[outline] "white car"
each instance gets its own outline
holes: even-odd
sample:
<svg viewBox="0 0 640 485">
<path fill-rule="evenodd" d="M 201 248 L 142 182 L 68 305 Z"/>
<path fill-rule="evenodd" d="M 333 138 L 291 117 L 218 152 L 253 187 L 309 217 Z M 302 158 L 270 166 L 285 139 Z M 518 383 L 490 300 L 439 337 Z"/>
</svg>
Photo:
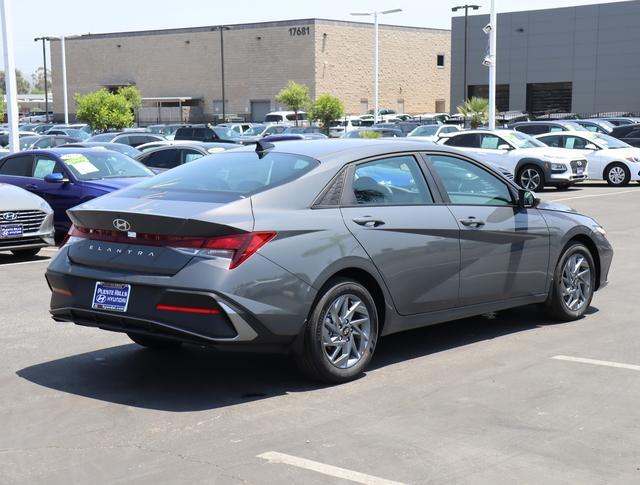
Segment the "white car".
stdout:
<svg viewBox="0 0 640 485">
<path fill-rule="evenodd" d="M 407 136 L 415 140 L 430 141 L 435 142 L 445 135 L 460 131 L 457 125 L 432 124 L 420 125 L 410 132 Z"/>
<path fill-rule="evenodd" d="M 546 186 L 551 186 L 563 189 L 588 178 L 587 161 L 581 152 L 550 147 L 530 136 L 523 133 L 511 130 L 484 130 L 468 130 L 446 135 L 440 139 L 439 143 L 458 148 L 491 165 L 504 167 L 513 173 L 515 182 L 527 190 L 536 191 Z"/>
<path fill-rule="evenodd" d="M 606 180 L 609 185 L 616 186 L 625 186 L 631 181 L 640 181 L 640 149 L 632 146 L 611 136 L 604 134 L 579 131 L 581 132 L 566 132 L 550 133 L 534 137 L 550 146 L 580 152 L 587 160 L 589 164 L 589 179 Z"/>
<path fill-rule="evenodd" d="M 28 257 L 36 255 L 42 247 L 55 245 L 54 236 L 53 211 L 45 200 L 19 187 L 0 183 L 0 251 L 11 251 L 14 255 Z"/>
</svg>

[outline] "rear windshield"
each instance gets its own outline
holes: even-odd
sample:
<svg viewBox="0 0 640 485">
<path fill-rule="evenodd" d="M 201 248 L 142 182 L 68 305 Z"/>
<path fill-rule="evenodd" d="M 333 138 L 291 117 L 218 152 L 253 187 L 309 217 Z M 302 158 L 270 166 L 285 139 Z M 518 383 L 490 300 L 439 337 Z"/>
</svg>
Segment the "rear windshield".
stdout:
<svg viewBox="0 0 640 485">
<path fill-rule="evenodd" d="M 319 164 L 317 160 L 300 155 L 277 153 L 269 153 L 261 159 L 252 151 L 234 153 L 231 151 L 204 157 L 161 174 L 153 178 L 120 191 L 123 197 L 223 203 L 244 198 L 295 180 L 311 170 Z"/>
</svg>

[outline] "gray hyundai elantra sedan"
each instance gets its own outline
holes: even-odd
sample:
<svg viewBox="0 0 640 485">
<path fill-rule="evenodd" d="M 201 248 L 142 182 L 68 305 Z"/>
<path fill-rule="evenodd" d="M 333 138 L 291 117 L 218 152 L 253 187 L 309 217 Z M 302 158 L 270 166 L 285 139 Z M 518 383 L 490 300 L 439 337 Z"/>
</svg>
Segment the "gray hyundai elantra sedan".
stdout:
<svg viewBox="0 0 640 485">
<path fill-rule="evenodd" d="M 602 227 L 590 218 L 563 206 L 543 203 L 488 166 L 450 147 L 408 141 L 360 140 L 355 139 L 264 143 L 202 158 L 135 185 L 80 205 L 68 211 L 73 224 L 65 243 L 45 272 L 52 292 L 51 311 L 54 320 L 127 333 L 133 341 L 148 348 L 172 349 L 183 343 L 220 347 L 292 352 L 304 372 L 327 382 L 343 382 L 360 375 L 370 362 L 381 335 L 529 304 L 542 304 L 553 318 L 570 321 L 584 316 L 595 291 L 605 286 L 613 252 Z"/>
</svg>

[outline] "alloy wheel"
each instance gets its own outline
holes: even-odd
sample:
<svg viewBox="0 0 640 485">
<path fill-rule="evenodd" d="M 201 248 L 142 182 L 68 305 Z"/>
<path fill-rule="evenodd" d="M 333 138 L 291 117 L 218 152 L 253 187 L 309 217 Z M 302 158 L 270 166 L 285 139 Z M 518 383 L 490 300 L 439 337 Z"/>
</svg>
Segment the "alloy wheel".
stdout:
<svg viewBox="0 0 640 485">
<path fill-rule="evenodd" d="M 617 185 L 624 183 L 626 176 L 626 174 L 623 168 L 619 166 L 614 166 L 609 170 L 608 174 L 608 178 L 611 183 Z"/>
<path fill-rule="evenodd" d="M 346 369 L 354 366 L 361 360 L 370 342 L 371 323 L 367 307 L 360 298 L 352 294 L 342 294 L 332 302 L 323 318 L 322 341 L 325 356 L 333 366 L 342 369 Z"/>
<path fill-rule="evenodd" d="M 591 269 L 588 261 L 581 253 L 573 253 L 566 261 L 563 267 L 561 285 L 561 293 L 563 301 L 567 308 L 572 311 L 577 311 L 583 308 L 589 300 L 591 296 Z"/>
<path fill-rule="evenodd" d="M 538 171 L 532 168 L 527 168 L 521 173 L 520 178 L 520 184 L 524 189 L 534 191 L 538 189 L 541 183 L 541 179 L 540 175 Z"/>
</svg>

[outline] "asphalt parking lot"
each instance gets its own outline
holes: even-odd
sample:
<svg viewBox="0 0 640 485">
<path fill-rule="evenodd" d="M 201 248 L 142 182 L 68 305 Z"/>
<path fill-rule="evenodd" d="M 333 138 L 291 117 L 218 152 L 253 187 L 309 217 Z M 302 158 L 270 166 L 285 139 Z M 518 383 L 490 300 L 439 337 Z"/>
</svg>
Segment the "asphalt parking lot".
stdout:
<svg viewBox="0 0 640 485">
<path fill-rule="evenodd" d="M 580 321 L 556 325 L 531 307 L 498 314 L 495 319 L 474 318 L 387 337 L 380 342 L 371 369 L 363 379 L 333 388 L 314 385 L 298 374 L 287 357 L 255 354 L 228 354 L 188 346 L 176 353 L 155 353 L 135 345 L 125 336 L 67 324 L 55 324 L 48 316 L 49 293 L 42 274 L 54 249 L 31 261 L 0 254 L 0 483 L 247 483 L 264 484 L 519 483 L 624 484 L 640 482 L 640 333 L 637 309 L 640 266 L 637 251 L 640 234 L 640 184 L 618 189 L 592 182 L 566 192 L 551 190 L 541 193 L 542 199 L 562 202 L 596 218 L 607 230 L 616 252 L 608 287 L 597 293 L 587 317 Z"/>
</svg>

